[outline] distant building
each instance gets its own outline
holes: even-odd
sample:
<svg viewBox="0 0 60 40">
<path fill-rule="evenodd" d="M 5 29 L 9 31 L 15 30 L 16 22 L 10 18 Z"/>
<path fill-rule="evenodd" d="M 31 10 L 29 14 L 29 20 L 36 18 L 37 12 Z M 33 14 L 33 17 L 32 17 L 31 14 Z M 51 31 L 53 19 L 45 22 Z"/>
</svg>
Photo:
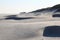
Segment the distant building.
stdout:
<svg viewBox="0 0 60 40">
<path fill-rule="evenodd" d="M 20 12 L 20 15 L 23 14 L 27 13 L 25 12 Z"/>
</svg>

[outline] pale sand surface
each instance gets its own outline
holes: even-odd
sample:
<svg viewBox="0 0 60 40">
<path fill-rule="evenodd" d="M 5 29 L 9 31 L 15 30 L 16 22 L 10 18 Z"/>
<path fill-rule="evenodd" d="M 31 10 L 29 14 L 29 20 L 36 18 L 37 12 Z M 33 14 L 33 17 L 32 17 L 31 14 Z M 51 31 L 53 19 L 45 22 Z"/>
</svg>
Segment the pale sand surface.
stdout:
<svg viewBox="0 0 60 40">
<path fill-rule="evenodd" d="M 52 37 L 54 38 L 48 37 L 44 37 L 43 35 L 44 29 L 45 27 L 55 25 L 53 26 L 58 25 L 60 26 L 60 20 L 59 22 L 60 19 L 58 18 L 33 18 L 35 19 L 31 19 L 21 20 L 0 20 L 0 40 L 60 40 L 60 38 L 58 37 Z"/>
</svg>

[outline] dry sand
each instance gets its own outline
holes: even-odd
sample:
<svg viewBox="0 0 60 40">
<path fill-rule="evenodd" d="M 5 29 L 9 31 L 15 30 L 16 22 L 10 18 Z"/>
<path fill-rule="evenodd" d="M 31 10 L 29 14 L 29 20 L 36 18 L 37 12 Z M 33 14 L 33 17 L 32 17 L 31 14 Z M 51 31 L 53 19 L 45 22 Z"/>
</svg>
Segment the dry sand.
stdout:
<svg viewBox="0 0 60 40">
<path fill-rule="evenodd" d="M 58 18 L 33 18 L 35 19 L 31 19 L 21 20 L 0 20 L 0 40 L 58 40 L 56 39 L 60 40 L 59 39 L 58 37 L 52 37 L 54 38 L 48 37 L 44 37 L 43 35 L 44 29 L 45 27 L 55 25 L 53 26 L 58 25 L 60 25 L 60 20 L 59 22 L 60 19 Z M 4 18 L 4 17 L 3 16 L 3 18 Z"/>
</svg>

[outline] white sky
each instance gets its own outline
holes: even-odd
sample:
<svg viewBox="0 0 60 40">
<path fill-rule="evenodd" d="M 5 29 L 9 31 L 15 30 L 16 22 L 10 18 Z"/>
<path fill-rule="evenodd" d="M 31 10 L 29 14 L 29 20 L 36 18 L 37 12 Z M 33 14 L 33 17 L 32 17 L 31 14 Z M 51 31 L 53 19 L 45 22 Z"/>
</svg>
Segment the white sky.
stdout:
<svg viewBox="0 0 60 40">
<path fill-rule="evenodd" d="M 16 13 L 23 12 L 27 12 L 32 11 L 38 9 L 49 7 L 57 4 L 60 4 L 60 0 L 0 0 L 0 13 Z"/>
</svg>

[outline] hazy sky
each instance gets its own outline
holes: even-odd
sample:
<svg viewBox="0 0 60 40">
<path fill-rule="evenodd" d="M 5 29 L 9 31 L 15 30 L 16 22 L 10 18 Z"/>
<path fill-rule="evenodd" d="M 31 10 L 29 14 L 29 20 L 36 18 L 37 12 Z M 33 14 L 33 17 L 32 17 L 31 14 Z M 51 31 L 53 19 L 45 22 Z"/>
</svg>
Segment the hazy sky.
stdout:
<svg viewBox="0 0 60 40">
<path fill-rule="evenodd" d="M 52 6 L 60 3 L 60 0 L 0 0 L 0 13 L 17 13 L 25 11 L 26 12 L 33 11 L 34 10 L 43 8 Z"/>
</svg>

